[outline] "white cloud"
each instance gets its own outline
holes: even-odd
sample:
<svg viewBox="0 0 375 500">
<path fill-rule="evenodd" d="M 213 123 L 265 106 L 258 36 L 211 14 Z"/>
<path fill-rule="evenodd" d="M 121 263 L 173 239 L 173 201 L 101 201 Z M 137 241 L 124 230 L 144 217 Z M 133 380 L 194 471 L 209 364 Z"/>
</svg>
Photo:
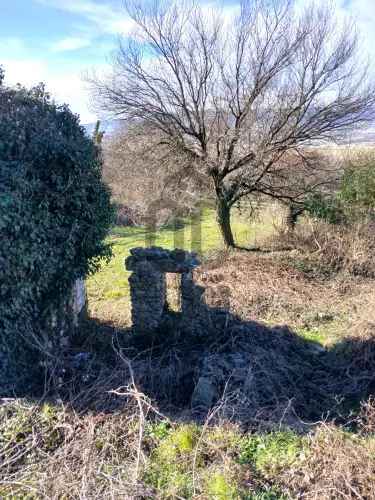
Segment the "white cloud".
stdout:
<svg viewBox="0 0 375 500">
<path fill-rule="evenodd" d="M 42 81 L 46 82 L 48 89 L 58 102 L 68 102 L 73 111 L 80 114 L 83 123 L 95 121 L 96 116 L 89 108 L 89 94 L 79 71 L 64 73 L 52 63 L 48 64 L 44 58 L 27 58 L 24 42 L 16 37 L 0 39 L 0 46 L 2 54 L 9 55 L 7 60 L 0 60 L 4 65 L 8 82 L 13 83 L 21 82 L 26 85 L 31 85 Z M 78 36 L 69 36 L 56 41 L 51 47 L 51 51 L 57 52 L 64 51 L 71 51 L 88 46 L 99 34 L 109 34 L 128 33 L 132 31 L 133 24 L 123 9 L 116 8 L 103 1 L 97 3 L 91 0 L 35 0 L 47 6 L 60 9 L 81 16 L 90 23 L 90 27 L 81 29 Z M 373 26 L 375 15 L 375 0 L 351 0 L 350 5 L 344 0 L 332 0 L 337 10 L 340 19 L 349 14 L 356 20 L 364 49 L 364 53 L 369 53 L 375 62 L 375 33 Z M 225 18 L 231 18 L 238 8 L 238 4 L 231 4 L 223 7 L 222 11 Z M 205 10 L 211 8 L 216 9 L 220 3 L 214 0 L 202 1 Z M 297 0 L 297 4 L 306 6 L 306 0 Z M 11 59 L 11 54 L 18 52 L 18 58 Z"/>
<path fill-rule="evenodd" d="M 50 48 L 51 52 L 60 52 L 73 51 L 81 49 L 87 47 L 91 45 L 91 40 L 87 38 L 77 37 L 66 37 L 52 44 Z"/>
<path fill-rule="evenodd" d="M 358 29 L 360 38 L 365 49 L 373 60 L 374 64 L 375 54 L 375 32 L 374 28 L 375 12 L 375 4 L 374 0 L 352 0 L 347 9 L 356 22 Z"/>
<path fill-rule="evenodd" d="M 127 34 L 133 29 L 134 25 L 127 15 L 124 9 L 115 8 L 107 3 L 96 3 L 91 0 L 37 0 L 38 2 L 50 7 L 56 8 L 64 11 L 83 16 L 87 20 L 94 24 L 101 32 L 113 34 Z"/>
<path fill-rule="evenodd" d="M 362 49 L 362 56 L 365 57 L 368 55 L 372 61 L 372 65 L 375 72 L 375 32 L 374 28 L 375 10 L 375 0 L 330 0 L 337 14 L 339 21 L 343 21 L 345 19 L 352 19 L 356 24 L 360 40 L 360 44 Z M 301 7 L 306 6 L 306 0 L 297 0 L 297 6 Z M 316 0 L 324 5 L 327 5 L 327 0 Z"/>
<path fill-rule="evenodd" d="M 6 72 L 6 81 L 11 84 L 21 83 L 27 85 L 32 85 L 38 83 L 44 79 L 47 73 L 46 64 L 42 60 L 20 59 L 1 59 Z"/>
<path fill-rule="evenodd" d="M 89 108 L 89 94 L 85 84 L 82 80 L 82 75 L 78 72 L 69 74 L 67 73 L 60 73 L 52 68 L 44 60 L 34 59 L 29 59 L 23 60 L 22 59 L 2 60 L 5 70 L 6 82 L 12 85 L 17 83 L 21 83 L 26 86 L 31 86 L 43 81 L 47 84 L 47 89 L 58 103 L 68 103 L 73 112 L 80 114 L 82 123 L 88 123 L 96 120 L 96 116 Z"/>
</svg>

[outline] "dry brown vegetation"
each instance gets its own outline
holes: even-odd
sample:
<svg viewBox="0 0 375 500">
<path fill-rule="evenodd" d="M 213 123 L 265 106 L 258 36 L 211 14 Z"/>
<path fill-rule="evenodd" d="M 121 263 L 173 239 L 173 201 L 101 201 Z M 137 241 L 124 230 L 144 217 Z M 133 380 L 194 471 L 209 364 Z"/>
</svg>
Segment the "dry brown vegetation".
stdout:
<svg viewBox="0 0 375 500">
<path fill-rule="evenodd" d="M 208 176 L 200 175 L 198 177 L 187 161 L 184 154 L 175 149 L 166 148 L 159 133 L 145 125 L 120 129 L 113 135 L 103 142 L 103 148 L 104 166 L 103 175 L 106 182 L 111 188 L 113 199 L 119 206 L 119 212 L 118 225 L 121 225 L 121 213 L 128 212 L 133 215 L 133 220 L 139 224 L 149 222 L 150 215 L 154 217 L 157 224 L 163 223 L 172 217 L 177 217 L 190 213 L 201 199 L 207 197 L 209 182 Z"/>
<path fill-rule="evenodd" d="M 348 499 L 371 499 L 375 497 L 375 439 L 366 441 L 359 437 L 343 431 L 334 426 L 322 424 L 310 441 L 309 452 L 304 460 L 298 463 L 285 477 L 289 489 L 294 498 L 304 498 L 314 500 L 325 500 Z"/>
<path fill-rule="evenodd" d="M 94 97 L 103 110 L 135 124 L 143 123 L 160 141 L 154 146 L 185 160 L 185 165 L 198 176 L 210 177 L 211 195 L 216 201 L 218 221 L 226 246 L 235 247 L 230 221 L 231 211 L 239 201 L 255 195 L 266 195 L 274 199 L 300 203 L 309 195 L 332 183 L 336 176 L 327 162 L 318 160 L 307 147 L 341 139 L 354 130 L 371 122 L 374 116 L 375 91 L 369 81 L 367 67 L 361 63 L 361 49 L 354 24 L 350 21 L 340 22 L 331 7 L 313 3 L 299 10 L 291 1 L 241 0 L 237 16 L 224 18 L 220 11 L 203 8 L 199 3 L 154 1 L 151 5 L 138 0 L 128 0 L 125 4 L 127 13 L 134 24 L 134 36 L 121 40 L 112 62 L 112 73 L 106 77 L 91 79 Z"/>
<path fill-rule="evenodd" d="M 72 499 L 295 500 L 375 499 L 375 301 L 374 222 L 364 219 L 333 225 L 301 216 L 294 230 L 283 227 L 280 205 L 303 204 L 313 191 L 331 195 L 347 165 L 373 164 L 373 151 L 320 150 L 321 142 L 368 120 L 374 106 L 374 88 L 354 85 L 360 74 L 350 63 L 356 53 L 357 40 L 350 26 L 333 40 L 333 52 L 319 55 L 322 46 L 331 47 L 334 19 L 330 10 L 311 8 L 303 12 L 298 29 L 294 29 L 288 2 L 272 3 L 255 0 L 253 13 L 244 8 L 227 41 L 218 23 L 205 23 L 198 10 L 176 9 L 160 16 L 156 8 L 150 26 L 142 8 L 132 13 L 162 63 L 153 77 L 143 65 L 139 46 L 120 47 L 116 66 L 122 78 L 98 89 L 109 107 L 137 123 L 102 143 L 105 161 L 104 176 L 120 206 L 118 224 L 132 220 L 145 226 L 113 229 L 115 257 L 103 272 L 89 279 L 92 314 L 54 369 L 48 371 L 39 391 L 0 401 L 0 499 Z M 203 264 L 195 273 L 196 281 L 206 288 L 206 323 L 191 331 L 182 329 L 177 278 L 168 280 L 170 315 L 153 335 L 133 335 L 130 325 L 130 301 L 123 261 L 130 247 L 144 243 L 150 224 L 189 213 L 199 200 L 205 207 L 216 197 L 222 232 L 228 246 L 234 246 L 230 214 L 235 218 L 243 210 L 253 217 L 260 214 L 260 241 L 251 237 L 252 251 L 205 251 L 217 247 L 211 226 L 204 225 L 206 241 L 212 238 L 215 244 L 205 247 Z M 167 234 L 159 230 L 160 246 L 175 245 L 176 227 Z M 341 82 L 331 102 L 315 98 Z M 213 65 L 209 49 L 224 50 Z M 275 198 L 272 209 L 263 200 Z M 186 33 L 184 14 L 191 23 Z M 282 76 L 294 67 L 294 76 Z"/>
<path fill-rule="evenodd" d="M 64 362 L 65 370 L 52 392 L 21 399 L 0 400 L 0 497 L 7 499 L 76 499 L 119 498 L 130 499 L 279 500 L 307 498 L 312 500 L 369 499 L 375 498 L 375 388 L 374 225 L 365 221 L 345 228 L 303 218 L 293 234 L 281 226 L 280 208 L 275 205 L 268 215 L 267 224 L 274 225 L 274 234 L 261 230 L 259 242 L 263 251 L 216 251 L 208 255 L 195 277 L 206 289 L 206 300 L 213 313 L 213 320 L 199 339 L 182 336 L 173 321 L 164 325 L 161 338 L 129 339 L 129 303 L 126 297 L 109 301 L 108 313 L 90 321 Z M 212 376 L 219 388 L 219 395 L 208 412 L 197 412 L 191 404 L 194 389 L 201 374 Z M 129 172 L 125 190 L 114 194 L 120 199 L 143 181 Z M 82 352 L 90 354 L 87 362 L 77 363 L 76 355 Z M 114 186 L 121 187 L 124 178 L 107 178 Z M 144 200 L 144 193 L 138 191 L 131 201 Z M 151 180 L 143 189 L 155 190 Z M 151 172 L 134 169 L 148 178 Z"/>
<path fill-rule="evenodd" d="M 276 251 L 261 253 L 253 253 L 239 252 L 232 254 L 219 255 L 209 261 L 199 273 L 198 278 L 208 288 L 207 295 L 220 297 L 220 289 L 224 291 L 230 290 L 230 302 L 231 310 L 242 317 L 274 323 L 283 323 L 298 329 L 322 325 L 330 331 L 335 326 L 337 339 L 344 336 L 362 322 L 375 323 L 374 295 L 373 290 L 374 263 L 372 249 L 373 241 L 368 230 L 362 237 L 360 228 L 356 235 L 342 234 L 330 226 L 330 234 L 321 228 L 325 225 L 320 224 L 320 231 L 317 225 L 310 227 L 301 227 L 294 236 L 284 232 L 269 242 L 273 247 L 290 248 L 292 241 L 296 248 L 291 251 Z"/>
<path fill-rule="evenodd" d="M 106 325 L 91 324 L 79 349 L 90 352 L 92 357 L 88 365 L 73 371 L 67 361 L 67 377 L 58 391 L 61 402 L 47 400 L 31 403 L 26 400 L 3 401 L 0 410 L 0 495 L 5 498 L 129 498 L 264 499 L 372 499 L 375 493 L 375 404 L 372 396 L 375 391 L 375 316 L 371 254 L 365 253 L 368 232 L 358 232 L 351 242 L 331 227 L 302 224 L 294 236 L 295 250 L 267 252 L 217 252 L 208 257 L 195 276 L 207 288 L 206 297 L 210 307 L 228 306 L 228 289 L 231 313 L 226 316 L 224 329 L 217 323 L 213 337 L 207 329 L 206 337 L 195 345 L 175 335 L 164 342 L 140 340 L 135 344 L 126 340 L 126 331 Z M 221 397 L 207 415 L 192 413 L 187 395 L 191 394 L 193 379 L 190 369 L 198 370 L 202 352 L 209 352 L 216 367 L 230 353 L 248 353 L 252 374 L 250 393 L 238 388 L 239 373 L 229 374 Z M 269 247 L 286 246 L 285 236 L 268 240 Z M 349 253 L 351 247 L 361 249 L 361 269 L 351 263 L 358 260 L 358 252 Z M 289 325 L 270 329 L 261 323 Z M 344 247 L 346 258 L 340 259 Z"/>
</svg>

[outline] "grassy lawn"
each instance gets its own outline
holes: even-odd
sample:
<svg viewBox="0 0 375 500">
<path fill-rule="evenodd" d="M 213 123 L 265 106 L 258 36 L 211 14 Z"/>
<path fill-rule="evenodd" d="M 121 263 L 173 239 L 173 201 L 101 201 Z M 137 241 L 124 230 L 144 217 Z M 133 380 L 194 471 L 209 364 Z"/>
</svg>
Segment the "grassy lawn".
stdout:
<svg viewBox="0 0 375 500">
<path fill-rule="evenodd" d="M 129 319 L 129 295 L 128 278 L 129 274 L 124 267 L 124 261 L 132 248 L 147 246 L 147 239 L 150 235 L 145 227 L 115 227 L 109 239 L 113 245 L 113 258 L 109 263 L 104 265 L 100 271 L 88 279 L 87 284 L 90 311 L 92 316 L 105 320 L 109 320 L 122 323 L 127 323 Z M 155 245 L 166 248 L 183 248 L 190 251 L 200 247 L 202 255 L 224 247 L 213 209 L 205 209 L 202 213 L 200 229 L 198 232 L 196 221 L 192 224 L 185 220 L 185 226 L 177 231 L 170 227 L 160 228 L 155 235 Z M 257 245 L 261 239 L 271 234 L 273 229 L 273 215 L 267 212 L 266 216 L 261 220 L 251 220 L 238 213 L 234 213 L 232 219 L 232 226 L 236 241 L 240 245 Z M 201 244 L 195 240 L 200 231 L 201 236 Z"/>
</svg>

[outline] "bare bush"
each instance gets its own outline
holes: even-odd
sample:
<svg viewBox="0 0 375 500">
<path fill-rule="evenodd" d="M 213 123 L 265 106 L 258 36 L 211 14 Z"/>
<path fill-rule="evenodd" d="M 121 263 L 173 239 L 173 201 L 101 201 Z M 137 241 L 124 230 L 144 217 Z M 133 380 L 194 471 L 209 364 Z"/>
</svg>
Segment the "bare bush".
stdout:
<svg viewBox="0 0 375 500">
<path fill-rule="evenodd" d="M 158 130 L 144 125 L 138 125 L 128 128 L 122 128 L 103 143 L 104 165 L 103 175 L 106 181 L 111 187 L 113 196 L 116 202 L 137 214 L 137 220 L 144 223 L 151 211 L 156 217 L 156 221 L 160 223 L 171 217 L 190 214 L 202 200 L 209 201 L 210 181 L 208 176 L 198 175 L 186 160 L 186 155 L 177 148 L 172 149 L 163 144 L 163 138 Z"/>
<path fill-rule="evenodd" d="M 370 435 L 370 436 L 375 434 L 375 397 L 371 396 L 367 401 L 362 402 L 361 406 L 361 410 L 358 419 L 359 428 L 361 432 L 365 435 Z"/>
<path fill-rule="evenodd" d="M 301 461 L 299 465 L 295 466 L 293 471 L 287 475 L 287 485 L 291 494 L 297 498 L 305 498 L 310 500 L 365 499 L 375 498 L 375 469 L 374 458 L 375 448 L 374 441 L 365 441 L 349 434 L 333 426 L 326 426 L 321 427 L 311 441 L 306 459 Z"/>
<path fill-rule="evenodd" d="M 116 226 L 135 226 L 141 221 L 141 217 L 140 212 L 122 204 L 117 204 L 117 214 L 115 222 Z"/>
<path fill-rule="evenodd" d="M 347 226 L 341 225 L 334 225 L 320 221 L 308 220 L 305 224 L 301 224 L 294 233 L 279 227 L 277 235 L 272 237 L 272 244 L 277 248 L 298 250 L 306 262 L 320 266 L 321 270 L 329 272 L 345 271 L 353 275 L 371 278 L 375 278 L 375 268 L 373 259 L 375 240 L 374 242 L 375 227 L 373 222 L 362 222 Z"/>
</svg>

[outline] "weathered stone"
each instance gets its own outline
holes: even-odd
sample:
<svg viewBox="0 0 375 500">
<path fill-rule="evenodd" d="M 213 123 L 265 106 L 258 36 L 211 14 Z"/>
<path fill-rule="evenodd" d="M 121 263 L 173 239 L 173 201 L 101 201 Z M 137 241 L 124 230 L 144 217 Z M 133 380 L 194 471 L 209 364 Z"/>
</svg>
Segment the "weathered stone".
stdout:
<svg viewBox="0 0 375 500">
<path fill-rule="evenodd" d="M 146 261 L 141 265 L 139 264 L 134 272 L 129 279 L 131 293 L 132 311 L 132 319 L 134 329 L 139 332 L 145 332 L 154 330 L 159 326 L 165 306 L 166 289 L 165 274 L 157 270 L 150 261 Z"/>
<path fill-rule="evenodd" d="M 125 260 L 126 269 L 130 271 L 136 271 L 139 264 L 142 264 L 146 261 L 151 262 L 160 272 L 167 273 L 181 273 L 188 272 L 199 265 L 199 261 L 195 254 L 176 249 L 172 251 L 158 247 L 152 247 L 148 248 L 135 248 L 130 251 L 131 255 Z"/>
<path fill-rule="evenodd" d="M 177 273 L 182 274 L 181 287 L 182 313 L 184 320 L 188 324 L 194 319 L 202 302 L 203 288 L 195 285 L 193 281 L 192 270 L 200 264 L 195 254 L 176 249 L 172 251 L 158 247 L 149 248 L 135 248 L 130 251 L 130 255 L 125 262 L 126 269 L 133 272 L 129 280 L 131 292 L 133 326 L 136 331 L 143 332 L 155 330 L 161 323 L 164 311 L 166 311 L 166 273 Z"/>
<path fill-rule="evenodd" d="M 215 384 L 211 378 L 205 377 L 200 377 L 192 395 L 191 404 L 193 409 L 205 411 L 209 410 L 214 404 L 218 400 L 219 396 L 218 390 Z"/>
<path fill-rule="evenodd" d="M 192 394 L 191 403 L 193 409 L 208 410 L 214 406 L 223 395 L 226 388 L 233 396 L 236 393 L 241 394 L 245 397 L 252 394 L 254 390 L 254 377 L 252 359 L 251 354 L 244 352 L 233 352 L 231 353 L 225 353 L 211 354 L 204 357 L 197 371 L 198 381 Z"/>
</svg>

